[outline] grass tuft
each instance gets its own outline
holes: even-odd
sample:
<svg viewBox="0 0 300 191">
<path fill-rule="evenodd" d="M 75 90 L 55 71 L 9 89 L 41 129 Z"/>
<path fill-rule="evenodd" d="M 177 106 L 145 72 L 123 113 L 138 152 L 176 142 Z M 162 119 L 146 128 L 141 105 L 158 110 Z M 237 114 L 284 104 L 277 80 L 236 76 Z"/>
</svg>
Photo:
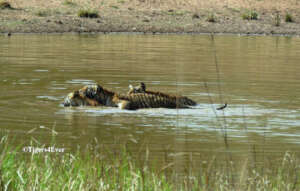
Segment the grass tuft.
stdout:
<svg viewBox="0 0 300 191">
<path fill-rule="evenodd" d="M 13 9 L 10 3 L 6 1 L 0 1 L 0 9 Z"/>
<path fill-rule="evenodd" d="M 99 18 L 99 15 L 97 11 L 95 10 L 79 10 L 78 15 L 79 17 L 84 18 Z"/>
<path fill-rule="evenodd" d="M 167 15 L 176 16 L 182 16 L 186 14 L 187 12 L 183 10 L 175 10 L 171 9 L 167 11 Z"/>
<path fill-rule="evenodd" d="M 71 0 L 65 0 L 63 3 L 63 5 L 70 6 L 76 6 L 76 3 Z"/>
<path fill-rule="evenodd" d="M 121 4 L 125 4 L 126 3 L 125 0 L 118 0 L 117 2 Z"/>
<path fill-rule="evenodd" d="M 280 26 L 281 18 L 280 19 L 280 14 L 278 13 L 276 13 L 275 20 L 275 26 L 278 26 L 276 27 Z"/>
<path fill-rule="evenodd" d="M 245 20 L 257 20 L 258 18 L 258 13 L 256 11 L 252 10 L 253 11 L 248 11 L 242 15 L 242 18 Z"/>
<path fill-rule="evenodd" d="M 215 14 L 211 13 L 210 13 L 207 18 L 207 21 L 210 22 L 216 22 L 216 18 Z"/>
<path fill-rule="evenodd" d="M 285 22 L 294 22 L 294 20 L 291 14 L 287 13 L 285 16 Z"/>
<path fill-rule="evenodd" d="M 200 16 L 196 13 L 195 12 L 192 16 L 193 19 L 200 19 Z"/>
<path fill-rule="evenodd" d="M 115 9 L 119 9 L 119 6 L 115 5 L 111 5 L 110 7 Z"/>
<path fill-rule="evenodd" d="M 35 12 L 35 16 L 36 15 L 40 17 L 46 17 L 50 15 L 51 15 L 49 11 L 45 10 L 37 10 L 39 11 Z"/>
</svg>

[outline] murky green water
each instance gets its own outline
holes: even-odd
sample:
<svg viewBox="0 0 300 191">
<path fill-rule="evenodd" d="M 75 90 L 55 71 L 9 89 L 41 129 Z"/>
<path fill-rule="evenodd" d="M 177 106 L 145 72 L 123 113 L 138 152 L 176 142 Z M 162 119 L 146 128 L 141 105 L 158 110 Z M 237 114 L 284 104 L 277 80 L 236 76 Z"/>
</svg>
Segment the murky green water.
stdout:
<svg viewBox="0 0 300 191">
<path fill-rule="evenodd" d="M 68 153 L 79 145 L 84 146 L 96 139 L 111 149 L 117 144 L 129 143 L 134 151 L 148 144 L 152 157 L 163 157 L 166 149 L 173 153 L 183 153 L 181 159 L 183 163 L 191 152 L 196 156 L 208 157 L 225 153 L 224 134 L 225 128 L 228 136 L 229 149 L 236 158 L 246 157 L 255 151 L 258 156 L 278 156 L 287 151 L 299 152 L 300 144 L 300 74 L 300 39 L 288 37 L 269 37 L 253 36 L 249 37 L 233 36 L 216 36 L 213 43 L 210 36 L 199 35 L 76 35 L 17 35 L 10 37 L 0 36 L 0 129 L 2 136 L 8 133 L 17 137 L 17 142 L 28 146 L 32 137 L 46 145 L 51 145 L 53 130 L 55 130 L 56 147 L 66 148 Z M 135 111 L 127 111 L 114 108 L 98 108 L 94 107 L 64 108 L 60 104 L 66 94 L 87 84 L 98 83 L 111 90 L 126 93 L 130 84 L 137 84 L 144 81 L 149 89 L 181 94 L 189 97 L 200 103 L 196 108 L 183 110 L 161 109 L 146 109 Z M 226 102 L 229 106 L 223 111 L 216 111 L 212 108 Z"/>
</svg>

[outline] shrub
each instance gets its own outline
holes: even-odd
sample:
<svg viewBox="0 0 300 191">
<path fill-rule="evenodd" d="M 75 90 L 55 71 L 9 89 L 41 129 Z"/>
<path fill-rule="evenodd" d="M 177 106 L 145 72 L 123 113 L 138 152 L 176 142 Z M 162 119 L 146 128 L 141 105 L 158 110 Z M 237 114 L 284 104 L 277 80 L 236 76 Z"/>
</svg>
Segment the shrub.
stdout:
<svg viewBox="0 0 300 191">
<path fill-rule="evenodd" d="M 207 21 L 210 22 L 216 22 L 216 18 L 214 14 L 212 13 L 210 13 L 207 18 Z"/>
<path fill-rule="evenodd" d="M 40 10 L 35 13 L 37 16 L 44 17 L 51 15 L 50 12 L 51 11 L 45 10 Z"/>
<path fill-rule="evenodd" d="M 192 16 L 193 19 L 199 19 L 201 17 L 196 13 L 195 12 Z"/>
<path fill-rule="evenodd" d="M 245 13 L 242 15 L 242 18 L 245 20 L 257 20 L 258 18 L 258 13 L 254 11 L 249 11 Z"/>
<path fill-rule="evenodd" d="M 79 17 L 86 18 L 99 18 L 99 15 L 97 11 L 93 10 L 79 10 L 78 15 Z"/>
<path fill-rule="evenodd" d="M 0 1 L 0 9 L 12 9 L 12 7 L 9 2 L 5 1 Z"/>
<path fill-rule="evenodd" d="M 294 22 L 293 18 L 291 14 L 287 13 L 285 16 L 285 22 Z"/>
</svg>

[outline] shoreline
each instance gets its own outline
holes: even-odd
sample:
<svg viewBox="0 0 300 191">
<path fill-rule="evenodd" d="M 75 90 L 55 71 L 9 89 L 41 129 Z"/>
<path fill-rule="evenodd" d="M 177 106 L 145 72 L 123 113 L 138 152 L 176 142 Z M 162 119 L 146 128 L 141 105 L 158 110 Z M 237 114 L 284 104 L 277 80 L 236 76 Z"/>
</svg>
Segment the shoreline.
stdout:
<svg viewBox="0 0 300 191">
<path fill-rule="evenodd" d="M 154 2 L 146 0 L 119 0 L 116 2 L 110 2 L 106 4 L 99 0 L 95 0 L 93 5 L 85 3 L 79 0 L 66 0 L 64 1 L 54 0 L 50 2 L 38 2 L 31 0 L 25 2 L 18 0 L 8 0 L 9 6 L 1 8 L 1 3 L 5 0 L 0 0 L 0 34 L 23 34 L 32 33 L 36 34 L 75 33 L 85 34 L 98 33 L 109 34 L 118 33 L 147 34 L 200 34 L 237 35 L 246 36 L 250 35 L 257 36 L 300 36 L 300 5 L 291 0 L 284 1 L 279 0 L 275 6 L 271 0 L 253 1 L 254 5 L 246 5 L 241 2 L 238 3 L 233 0 L 224 1 L 214 0 L 207 4 L 203 3 L 198 5 L 196 1 L 192 0 L 186 0 L 190 4 L 180 3 L 176 1 L 166 0 L 166 2 Z M 89 15 L 79 15 L 85 11 Z"/>
<path fill-rule="evenodd" d="M 256 36 L 261 37 L 259 36 L 279 37 L 295 37 L 299 38 L 300 34 L 284 34 L 286 33 L 278 34 L 258 33 L 221 33 L 193 32 L 162 32 L 164 33 L 158 32 L 0 32 L 0 36 L 9 36 L 9 37 L 13 35 L 202 35 L 227 36 Z"/>
</svg>

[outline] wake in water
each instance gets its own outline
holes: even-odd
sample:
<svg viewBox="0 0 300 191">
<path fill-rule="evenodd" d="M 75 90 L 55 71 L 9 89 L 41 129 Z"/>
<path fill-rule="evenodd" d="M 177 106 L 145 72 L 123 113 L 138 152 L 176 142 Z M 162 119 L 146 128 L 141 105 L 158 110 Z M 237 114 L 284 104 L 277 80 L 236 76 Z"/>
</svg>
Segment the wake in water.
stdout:
<svg viewBox="0 0 300 191">
<path fill-rule="evenodd" d="M 259 134 L 263 134 L 267 132 L 271 132 L 271 129 L 286 129 L 295 128 L 296 126 L 300 126 L 300 120 L 298 117 L 300 114 L 300 110 L 292 112 L 286 109 L 273 109 L 265 108 L 259 105 L 248 105 L 236 104 L 227 106 L 225 110 L 217 111 L 212 109 L 220 106 L 217 104 L 199 104 L 190 109 L 177 109 L 155 108 L 141 109 L 132 111 L 128 110 L 121 110 L 117 108 L 109 107 L 89 107 L 63 108 L 56 113 L 60 115 L 72 116 L 83 115 L 97 117 L 111 117 L 111 116 L 119 118 L 126 120 L 129 118 L 135 117 L 132 123 L 147 123 L 148 126 L 159 128 L 163 126 L 172 126 L 178 128 L 186 128 L 190 131 L 197 130 L 215 131 L 221 128 L 220 124 L 221 118 L 226 117 L 227 125 L 228 126 L 227 130 L 230 137 L 236 137 L 245 136 L 244 129 L 246 125 L 248 132 L 254 132 Z M 272 136 L 288 136 L 289 132 L 284 132 Z M 263 119 L 264 123 L 258 123 L 257 119 Z M 156 126 L 159 122 L 160 126 Z"/>
</svg>

